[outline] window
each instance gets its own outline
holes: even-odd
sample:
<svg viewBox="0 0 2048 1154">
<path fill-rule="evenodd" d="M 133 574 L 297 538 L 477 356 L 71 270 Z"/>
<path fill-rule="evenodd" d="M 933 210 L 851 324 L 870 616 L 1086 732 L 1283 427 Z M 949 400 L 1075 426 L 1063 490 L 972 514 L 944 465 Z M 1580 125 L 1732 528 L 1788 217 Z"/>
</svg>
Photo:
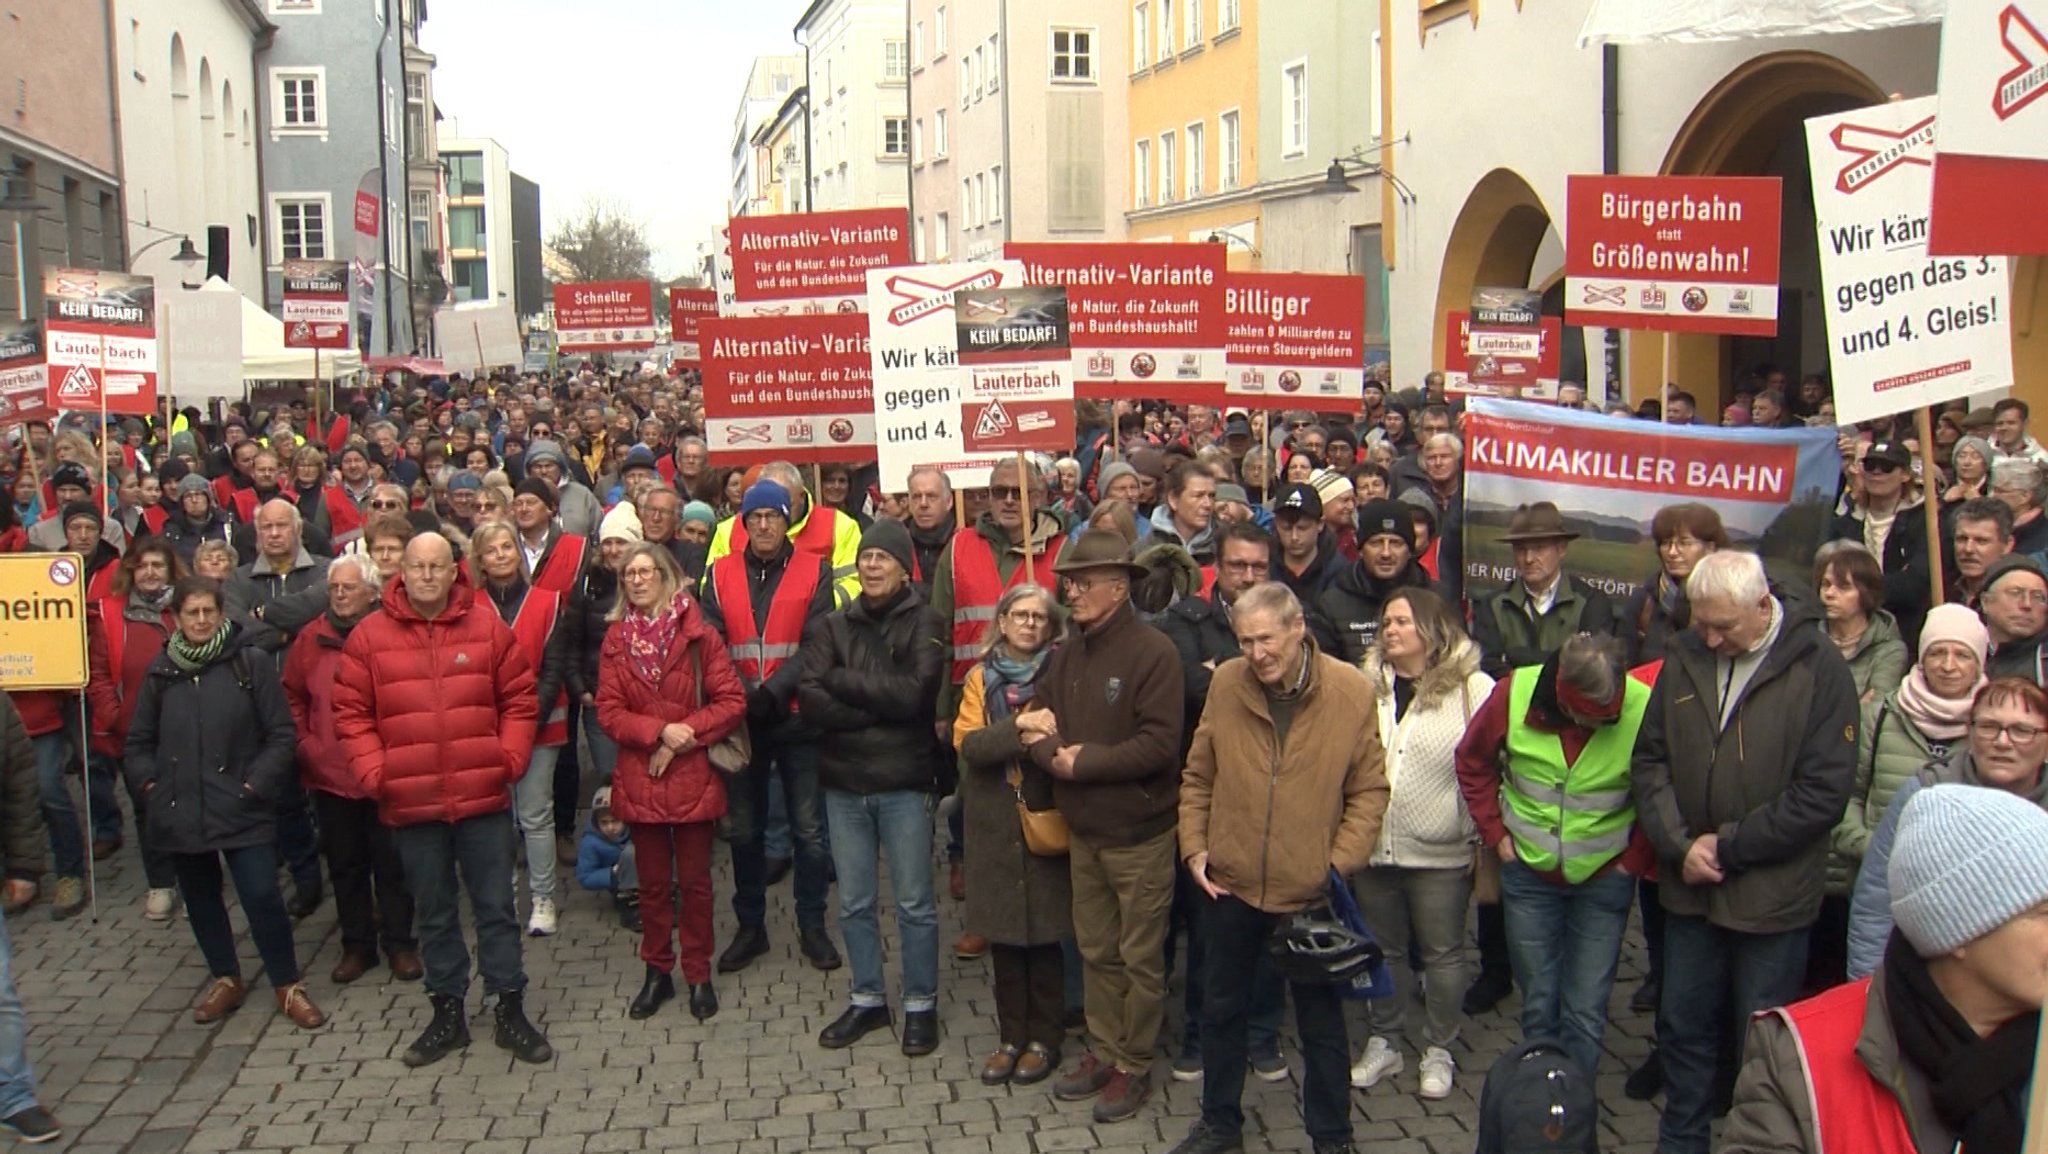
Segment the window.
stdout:
<svg viewBox="0 0 2048 1154">
<path fill-rule="evenodd" d="M 1177 200 L 1177 191 L 1175 181 L 1176 159 L 1176 142 L 1174 133 L 1169 132 L 1161 135 L 1159 141 L 1158 161 L 1159 169 L 1159 203 L 1164 204 Z"/>
<path fill-rule="evenodd" d="M 325 127 L 324 69 L 286 70 L 273 69 L 272 73 L 273 127 L 277 129 L 320 129 Z"/>
<path fill-rule="evenodd" d="M 963 228 L 970 229 L 977 227 L 979 223 L 976 198 L 974 190 L 974 178 L 968 177 L 960 180 L 960 203 Z"/>
<path fill-rule="evenodd" d="M 1239 5 L 1239 0 L 1219 0 L 1218 34 L 1236 30 L 1240 24 Z"/>
<path fill-rule="evenodd" d="M 1000 90 L 1001 71 L 999 47 L 995 38 L 991 37 L 987 45 L 987 57 L 986 72 L 988 93 L 993 94 Z"/>
<path fill-rule="evenodd" d="M 1089 29 L 1054 28 L 1051 33 L 1051 75 L 1054 80 L 1093 81 L 1096 75 L 1092 54 L 1094 32 Z"/>
<path fill-rule="evenodd" d="M 1004 192 L 1002 182 L 1004 173 L 1000 165 L 991 170 L 988 188 L 988 218 L 991 223 L 1000 222 L 1003 217 Z"/>
<path fill-rule="evenodd" d="M 972 64 L 971 72 L 972 78 L 973 97 L 977 102 L 984 96 L 984 83 L 986 68 L 983 45 L 976 45 L 971 56 Z"/>
<path fill-rule="evenodd" d="M 433 196 L 431 192 L 415 190 L 408 193 L 409 205 L 408 218 L 412 236 L 412 246 L 415 253 L 424 259 L 424 254 L 436 248 L 432 234 L 433 216 Z"/>
<path fill-rule="evenodd" d="M 1220 180 L 1219 188 L 1226 191 L 1238 188 L 1241 182 L 1240 152 L 1241 146 L 1240 113 L 1234 109 L 1222 113 L 1219 117 L 1220 138 L 1219 143 Z"/>
<path fill-rule="evenodd" d="M 1205 126 L 1203 122 L 1198 121 L 1186 125 L 1183 131 L 1186 152 L 1185 171 L 1185 198 L 1192 199 L 1200 197 L 1205 179 L 1205 160 L 1204 156 Z"/>
<path fill-rule="evenodd" d="M 934 112 L 934 127 L 933 156 L 935 160 L 947 158 L 948 152 L 947 110 L 941 109 Z"/>
<path fill-rule="evenodd" d="M 282 260 L 307 259 L 328 259 L 329 196 L 325 194 L 306 195 L 277 195 L 272 198 L 274 231 L 277 241 L 277 259 Z"/>
<path fill-rule="evenodd" d="M 924 63 L 924 23 L 920 21 L 913 24 L 910 41 L 911 67 L 913 71 L 922 67 Z"/>
<path fill-rule="evenodd" d="M 482 258 L 456 260 L 452 262 L 450 281 L 455 300 L 459 303 L 490 299 L 488 261 Z"/>
<path fill-rule="evenodd" d="M 1139 3 L 1133 8 L 1132 29 L 1132 72 L 1141 72 L 1150 64 L 1150 55 L 1148 49 L 1148 37 L 1150 15 L 1148 3 Z"/>
<path fill-rule="evenodd" d="M 1151 177 L 1150 152 L 1151 145 L 1147 139 L 1135 142 L 1134 166 L 1132 183 L 1135 207 L 1140 208 L 1146 207 L 1150 203 L 1149 194 Z"/>
<path fill-rule="evenodd" d="M 1283 156 L 1303 156 L 1307 150 L 1307 61 L 1301 60 L 1287 65 L 1283 71 L 1281 102 Z"/>
<path fill-rule="evenodd" d="M 911 137 L 911 158 L 913 165 L 922 165 L 924 158 L 924 122 L 921 117 L 914 121 Z"/>
<path fill-rule="evenodd" d="M 1184 16 L 1184 27 L 1182 41 L 1182 49 L 1191 49 L 1199 47 L 1202 43 L 1202 7 L 1201 0 L 1183 0 Z"/>
<path fill-rule="evenodd" d="M 958 84 L 961 108 L 965 110 L 970 106 L 973 97 L 974 83 L 971 56 L 963 56 L 960 62 Z"/>
<path fill-rule="evenodd" d="M 889 81 L 900 81 L 908 76 L 908 62 L 907 45 L 904 40 L 890 39 L 884 43 L 884 80 Z"/>
<path fill-rule="evenodd" d="M 444 153 L 442 157 L 447 171 L 447 196 L 451 199 L 481 198 L 485 196 L 485 173 L 482 154 L 478 153 Z"/>
<path fill-rule="evenodd" d="M 948 52 L 947 14 L 945 6 L 940 4 L 934 12 L 934 37 L 933 60 L 941 58 Z"/>
<path fill-rule="evenodd" d="M 909 152 L 909 138 L 907 117 L 884 117 L 882 154 L 889 157 L 905 157 Z"/>
<path fill-rule="evenodd" d="M 949 214 L 942 212 L 935 215 L 933 242 L 934 259 L 942 261 L 950 257 L 950 233 Z"/>
<path fill-rule="evenodd" d="M 408 72 L 405 79 L 406 85 L 406 98 L 409 103 L 425 104 L 426 100 L 426 74 L 422 72 Z"/>
<path fill-rule="evenodd" d="M 1175 51 L 1175 45 L 1178 34 L 1174 19 L 1174 0 L 1158 0 L 1159 8 L 1158 59 L 1163 62 L 1171 58 Z"/>
<path fill-rule="evenodd" d="M 461 206 L 449 208 L 449 246 L 451 250 L 465 250 L 472 251 L 485 250 L 488 246 L 485 210 L 482 206 Z"/>
<path fill-rule="evenodd" d="M 1368 75 L 1366 81 L 1368 93 L 1368 132 L 1371 138 L 1378 139 L 1382 136 L 1382 91 L 1381 86 L 1384 64 L 1383 60 L 1381 34 L 1375 30 L 1370 39 Z"/>
</svg>

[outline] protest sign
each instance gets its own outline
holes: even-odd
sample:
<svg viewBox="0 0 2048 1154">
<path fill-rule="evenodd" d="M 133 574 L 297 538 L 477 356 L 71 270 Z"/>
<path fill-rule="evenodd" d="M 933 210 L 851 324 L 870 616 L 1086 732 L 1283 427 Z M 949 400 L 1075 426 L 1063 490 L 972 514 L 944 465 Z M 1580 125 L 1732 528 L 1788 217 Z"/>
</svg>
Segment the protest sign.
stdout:
<svg viewBox="0 0 2048 1154">
<path fill-rule="evenodd" d="M 868 271 L 912 262 L 907 211 L 896 208 L 732 218 L 728 227 L 735 311 L 749 315 L 792 315 L 810 313 L 862 311 L 867 299 Z"/>
<path fill-rule="evenodd" d="M 283 322 L 285 347 L 296 349 L 339 350 L 349 348 L 349 284 L 347 263 L 340 261 L 291 260 L 283 263 L 280 317 Z"/>
<path fill-rule="evenodd" d="M 1225 389 L 1228 404 L 1263 409 L 1334 407 L 1351 410 L 1362 400 L 1364 377 L 1363 317 L 1365 296 L 1363 279 L 1357 276 L 1286 273 L 1231 273 L 1225 279 L 1227 377 Z"/>
<path fill-rule="evenodd" d="M 74 553 L 51 554 L 0 554 L 0 690 L 77 689 L 87 684 L 85 596 L 87 586 L 81 557 Z"/>
<path fill-rule="evenodd" d="M 1774 337 L 1777 328 L 1782 180 L 1776 177 L 1731 177 L 1571 175 L 1567 182 L 1565 321 L 1571 325 Z"/>
<path fill-rule="evenodd" d="M 670 339 L 675 361 L 693 368 L 698 367 L 701 360 L 699 325 L 704 318 L 719 316 L 718 295 L 716 290 L 670 289 Z"/>
<path fill-rule="evenodd" d="M 1027 284 L 1065 287 L 1068 291 L 1076 392 L 1088 397 L 1154 399 L 1219 406 L 1224 402 L 1227 333 L 1225 245 L 1186 243 L 1010 243 L 1004 255 L 1024 263 Z"/>
<path fill-rule="evenodd" d="M 54 268 L 45 277 L 48 406 L 64 412 L 105 411 L 126 415 L 150 415 L 157 405 L 157 344 L 155 336 L 155 293 L 153 280 L 146 276 L 90 270 Z"/>
<path fill-rule="evenodd" d="M 1498 383 L 1482 384 L 1473 379 L 1469 312 L 1446 313 L 1446 336 L 1443 367 L 1446 393 L 1457 395 L 1486 396 L 1531 400 L 1555 400 L 1561 372 L 1562 322 L 1558 317 L 1539 318 L 1536 353 L 1534 358 L 1493 353 L 1492 378 Z"/>
<path fill-rule="evenodd" d="M 557 284 L 553 289 L 558 352 L 572 355 L 616 351 L 642 351 L 656 344 L 651 286 L 645 281 Z"/>
<path fill-rule="evenodd" d="M 436 345 L 445 369 L 451 372 L 482 373 L 493 367 L 522 364 L 525 354 L 514 307 L 510 301 L 462 303 L 437 310 L 434 315 Z"/>
<path fill-rule="evenodd" d="M 1468 594 L 1498 591 L 1515 578 L 1511 550 L 1499 540 L 1516 506 L 1540 500 L 1557 504 L 1569 529 L 1577 534 L 1564 567 L 1615 597 L 1623 597 L 1660 569 L 1650 523 L 1659 508 L 1683 502 L 1701 502 L 1716 509 L 1736 548 L 1759 552 L 1772 572 L 1788 584 L 1809 585 L 1813 553 L 1829 536 L 1840 466 L 1833 427 L 1774 429 L 1666 425 L 1513 401 L 1483 398 L 1471 401 L 1465 421 L 1464 559 Z"/>
<path fill-rule="evenodd" d="M 960 291 L 955 295 L 957 346 L 965 385 L 961 422 L 966 449 L 971 453 L 1037 450 L 1059 453 L 1071 451 L 1075 443 L 1069 324 L 1065 289 L 1042 286 L 1015 286 L 1007 288 Z"/>
<path fill-rule="evenodd" d="M 243 396 L 242 313 L 244 298 L 222 281 L 196 291 L 179 293 L 162 298 L 163 394 L 173 398 L 239 398 Z"/>
<path fill-rule="evenodd" d="M 801 463 L 863 459 L 875 444 L 872 383 L 867 319 L 855 313 L 780 318 L 710 317 L 700 323 L 707 450 L 716 463 L 751 463 L 777 458 Z"/>
<path fill-rule="evenodd" d="M 2048 0 L 1950 0 L 1942 24 L 1938 93 L 1939 133 L 1935 141 L 1928 251 L 1936 256 L 2048 253 L 2048 213 L 2041 210 L 2048 197 Z"/>
<path fill-rule="evenodd" d="M 1529 366 L 1540 361 L 1543 346 L 1542 335 L 1541 294 L 1531 289 L 1500 286 L 1481 286 L 1474 288 L 1466 331 L 1467 375 L 1469 384 L 1484 390 L 1518 388 L 1529 378 Z"/>
<path fill-rule="evenodd" d="M 24 422 L 49 420 L 57 414 L 48 404 L 47 378 L 39 322 L 31 321 L 0 323 L 0 427 Z"/>
<path fill-rule="evenodd" d="M 867 275 L 867 312 L 873 368 L 876 439 L 881 485 L 886 492 L 904 492 L 911 469 L 924 464 L 944 470 L 957 489 L 985 486 L 989 467 L 1004 454 L 997 452 L 969 453 L 963 421 L 966 385 L 958 359 L 958 333 L 954 312 L 954 295 L 961 291 L 1016 288 L 1024 284 L 1024 268 L 1017 260 L 913 266 L 870 270 Z"/>
<path fill-rule="evenodd" d="M 2007 261 L 1999 257 L 1929 257 L 1927 236 L 1936 97 L 1878 105 L 1806 121 L 1836 415 L 1845 424 L 1876 418 L 2012 385 Z"/>
</svg>

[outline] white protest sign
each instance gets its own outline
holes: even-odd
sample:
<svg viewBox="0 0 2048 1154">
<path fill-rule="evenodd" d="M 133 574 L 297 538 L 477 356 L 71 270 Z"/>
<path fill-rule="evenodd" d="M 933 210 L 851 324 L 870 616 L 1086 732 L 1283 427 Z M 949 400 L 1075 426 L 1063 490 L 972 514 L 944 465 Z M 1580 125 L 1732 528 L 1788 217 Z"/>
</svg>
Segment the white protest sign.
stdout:
<svg viewBox="0 0 2048 1154">
<path fill-rule="evenodd" d="M 162 391 L 173 398 L 241 398 L 244 394 L 243 376 L 242 319 L 243 297 L 234 289 L 209 287 L 198 290 L 158 296 L 165 314 L 159 330 L 164 334 L 166 382 Z"/>
<path fill-rule="evenodd" d="M 1837 420 L 1847 425 L 2012 385 L 2007 262 L 1999 257 L 1929 257 L 1927 246 L 1936 97 L 1889 103 L 1806 121 Z"/>
<path fill-rule="evenodd" d="M 1017 287 L 1024 283 L 1023 264 L 1017 260 L 995 262 L 905 266 L 868 270 L 867 280 L 870 353 L 873 367 L 876 442 L 881 485 L 886 492 L 903 492 L 912 469 L 925 464 L 942 468 L 957 487 L 985 487 L 990 466 L 1009 453 L 968 453 L 962 424 L 965 380 L 958 362 L 958 343 L 953 294 L 963 290 Z"/>
<path fill-rule="evenodd" d="M 438 310 L 434 315 L 435 337 L 443 365 L 450 372 L 479 373 L 495 366 L 521 365 L 524 361 L 525 349 L 518 330 L 517 318 L 511 301 L 456 305 Z"/>
</svg>

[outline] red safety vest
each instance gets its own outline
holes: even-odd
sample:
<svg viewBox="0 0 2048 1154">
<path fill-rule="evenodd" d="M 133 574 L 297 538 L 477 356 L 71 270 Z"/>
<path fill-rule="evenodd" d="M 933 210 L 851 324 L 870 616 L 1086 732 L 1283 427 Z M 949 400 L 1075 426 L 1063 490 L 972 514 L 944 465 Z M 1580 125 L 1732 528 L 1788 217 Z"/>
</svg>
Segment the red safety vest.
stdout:
<svg viewBox="0 0 2048 1154">
<path fill-rule="evenodd" d="M 1200 566 L 1201 583 L 1197 596 L 1201 599 L 1206 600 L 1210 599 L 1214 586 L 1216 575 L 1216 568 L 1214 564 Z"/>
<path fill-rule="evenodd" d="M 533 588 L 565 596 L 569 593 L 582 570 L 587 542 L 585 537 L 562 533 L 548 549 L 531 576 Z"/>
<path fill-rule="evenodd" d="M 1052 557 L 1059 543 L 1056 535 L 1038 542 L 1040 551 L 1016 566 L 1007 582 L 1001 579 L 993 551 L 980 533 L 969 529 L 955 533 L 951 545 L 954 604 L 951 643 L 952 651 L 951 682 L 959 686 L 980 658 L 981 641 L 1001 597 L 1010 588 L 1030 581 L 1053 588 Z"/>
<path fill-rule="evenodd" d="M 511 631 L 535 671 L 539 670 L 549 638 L 559 621 L 563 595 L 555 591 L 532 586 L 528 590 L 510 626 Z M 568 742 L 567 723 L 568 707 L 567 694 L 563 691 L 552 703 L 543 703 L 543 715 L 534 744 L 539 747 L 564 745 Z"/>
<path fill-rule="evenodd" d="M 122 696 L 123 686 L 122 681 L 126 639 L 125 603 L 127 599 L 109 596 L 94 600 L 93 605 L 99 617 L 105 643 L 113 689 L 117 697 Z"/>
<path fill-rule="evenodd" d="M 743 548 L 719 559 L 711 568 L 711 579 L 724 620 L 729 655 L 748 689 L 759 686 L 784 663 L 797 655 L 810 605 L 818 586 L 817 557 L 800 552 L 793 553 L 770 602 L 764 629 L 756 626 Z"/>
<path fill-rule="evenodd" d="M 168 516 L 168 510 L 159 504 L 154 504 L 142 509 L 140 517 L 142 525 L 153 535 L 161 535 Z"/>
<path fill-rule="evenodd" d="M 1799 1052 L 1813 1110 L 1818 1154 L 1916 1154 L 1916 1147 L 1896 1094 L 1873 1078 L 1855 1053 L 1865 1019 L 1870 979 L 1865 978 L 1769 1013 L 1778 1015 L 1788 1026 Z"/>
</svg>

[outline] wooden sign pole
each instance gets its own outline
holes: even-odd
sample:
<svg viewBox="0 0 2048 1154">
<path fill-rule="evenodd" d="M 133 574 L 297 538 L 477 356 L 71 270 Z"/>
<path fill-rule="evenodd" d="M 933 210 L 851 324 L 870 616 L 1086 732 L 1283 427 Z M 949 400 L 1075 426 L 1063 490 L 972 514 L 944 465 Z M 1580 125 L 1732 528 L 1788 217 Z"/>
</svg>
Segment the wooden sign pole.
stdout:
<svg viewBox="0 0 2048 1154">
<path fill-rule="evenodd" d="M 1945 602 L 1943 565 L 1938 561 L 1942 556 L 1937 476 L 1930 416 L 1927 407 L 1918 407 L 1916 418 L 1922 471 L 1922 501 L 1926 527 L 1926 538 L 1930 545 L 1930 556 L 1936 560 L 1929 566 L 1932 604 L 1939 605 Z"/>
</svg>

